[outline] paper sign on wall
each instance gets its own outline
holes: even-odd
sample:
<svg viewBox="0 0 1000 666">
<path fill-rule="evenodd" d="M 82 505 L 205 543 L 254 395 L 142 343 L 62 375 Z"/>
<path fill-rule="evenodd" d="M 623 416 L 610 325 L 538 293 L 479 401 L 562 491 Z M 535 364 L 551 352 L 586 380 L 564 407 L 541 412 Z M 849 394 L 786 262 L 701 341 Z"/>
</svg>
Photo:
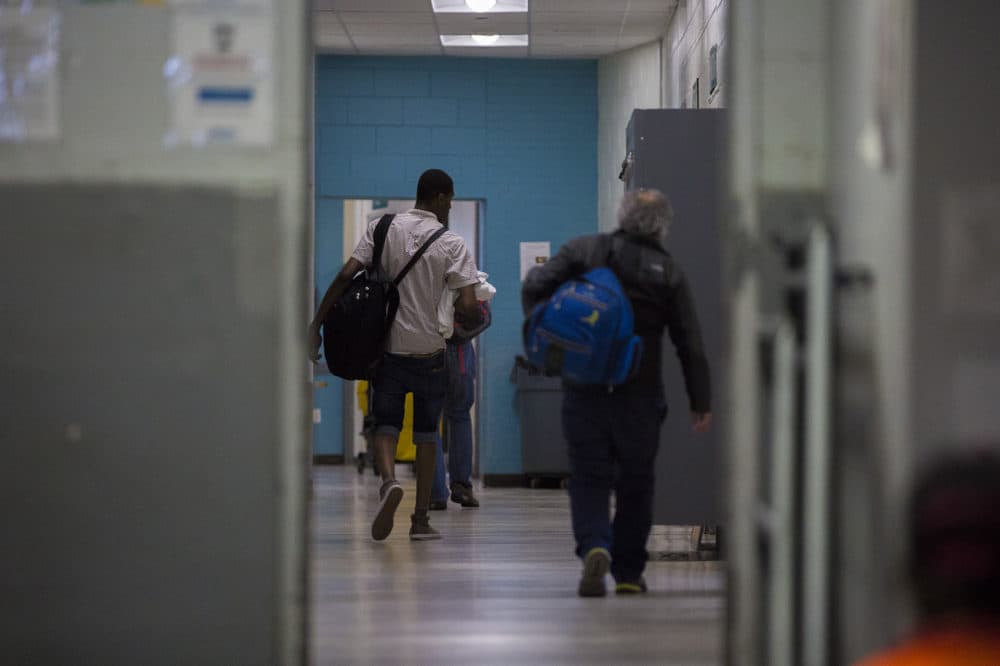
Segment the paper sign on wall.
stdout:
<svg viewBox="0 0 1000 666">
<path fill-rule="evenodd" d="M 531 268 L 544 263 L 548 260 L 551 254 L 551 249 L 550 242 L 520 242 L 520 279 L 523 282 Z"/>
<path fill-rule="evenodd" d="M 60 14 L 53 9 L 34 7 L 27 3 L 22 7 L 0 6 L 0 141 L 53 140 L 59 137 L 59 60 Z"/>
<path fill-rule="evenodd" d="M 273 22 L 271 14 L 178 12 L 174 17 L 172 38 L 173 54 L 163 68 L 172 102 L 172 126 L 166 138 L 168 145 L 187 144 L 191 145 L 226 144 L 264 146 L 272 142 L 274 117 Z"/>
</svg>

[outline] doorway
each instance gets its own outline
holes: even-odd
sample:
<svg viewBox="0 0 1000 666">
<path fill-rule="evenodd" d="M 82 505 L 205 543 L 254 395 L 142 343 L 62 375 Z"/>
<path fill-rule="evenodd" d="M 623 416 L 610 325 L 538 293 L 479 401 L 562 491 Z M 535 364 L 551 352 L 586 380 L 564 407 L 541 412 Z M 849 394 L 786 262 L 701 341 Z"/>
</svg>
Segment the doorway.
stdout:
<svg viewBox="0 0 1000 666">
<path fill-rule="evenodd" d="M 345 198 L 321 197 L 328 215 L 317 214 L 315 247 L 316 303 L 320 300 L 331 279 L 350 256 L 370 222 L 386 214 L 399 214 L 411 210 L 414 200 L 383 198 Z M 314 415 L 313 448 L 315 459 L 341 461 L 346 463 L 357 462 L 359 454 L 366 452 L 367 446 L 363 431 L 363 416 L 358 391 L 358 382 L 342 380 L 329 374 L 322 364 L 317 370 L 314 382 Z M 486 203 L 481 200 L 454 200 L 449 218 L 449 229 L 463 238 L 472 253 L 478 267 L 482 270 L 482 228 Z M 473 424 L 473 477 L 479 477 L 479 449 L 480 433 L 478 413 L 483 383 L 477 380 L 477 393 L 471 416 Z M 477 377 L 482 377 L 482 357 L 481 338 L 474 340 L 478 358 Z M 339 236 L 340 255 L 331 252 L 331 242 L 320 242 L 321 237 L 328 240 L 335 235 Z M 324 452 L 339 451 L 329 458 Z M 337 227 L 343 227 L 339 235 Z"/>
</svg>

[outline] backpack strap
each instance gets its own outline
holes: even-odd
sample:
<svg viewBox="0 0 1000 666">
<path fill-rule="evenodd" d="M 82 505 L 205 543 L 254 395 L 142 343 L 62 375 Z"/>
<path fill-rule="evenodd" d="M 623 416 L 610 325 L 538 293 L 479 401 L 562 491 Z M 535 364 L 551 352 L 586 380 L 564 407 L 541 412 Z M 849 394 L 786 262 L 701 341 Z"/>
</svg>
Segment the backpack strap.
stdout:
<svg viewBox="0 0 1000 666">
<path fill-rule="evenodd" d="M 594 246 L 589 255 L 589 269 L 604 266 L 615 269 L 611 262 L 615 261 L 622 268 L 624 273 L 629 273 L 635 259 L 634 246 L 653 250 L 662 255 L 670 256 L 660 243 L 643 239 L 639 237 L 625 235 L 619 232 L 601 234 L 601 239 Z"/>
<path fill-rule="evenodd" d="M 380 220 L 374 231 L 374 244 L 373 257 L 370 265 L 380 272 L 381 268 L 381 260 L 387 236 L 388 230 L 394 218 L 394 214 L 385 214 Z"/>
<path fill-rule="evenodd" d="M 423 244 L 395 278 L 392 283 L 398 287 L 400 282 L 430 246 L 442 235 L 448 230 L 443 226 L 438 230 Z"/>
<path fill-rule="evenodd" d="M 623 241 L 616 233 L 605 233 L 600 235 L 599 241 L 594 244 L 588 258 L 587 270 L 600 267 L 607 267 L 612 268 L 611 262 L 613 257 L 620 251 L 623 245 Z"/>
</svg>

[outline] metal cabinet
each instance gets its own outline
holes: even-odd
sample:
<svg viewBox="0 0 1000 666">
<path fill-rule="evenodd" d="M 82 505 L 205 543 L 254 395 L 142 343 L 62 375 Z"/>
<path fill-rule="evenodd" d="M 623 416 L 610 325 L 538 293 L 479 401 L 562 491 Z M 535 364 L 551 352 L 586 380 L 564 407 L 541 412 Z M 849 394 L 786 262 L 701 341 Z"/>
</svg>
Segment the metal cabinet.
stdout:
<svg viewBox="0 0 1000 666">
<path fill-rule="evenodd" d="M 628 156 L 622 174 L 626 189 L 655 188 L 667 194 L 676 214 L 666 242 L 667 251 L 678 261 L 690 281 L 712 373 L 713 405 L 716 411 L 725 385 L 723 343 L 727 328 L 722 295 L 722 246 L 721 237 L 722 187 L 725 164 L 725 110 L 652 109 L 634 111 L 626 130 Z M 664 335 L 663 371 L 669 409 L 668 419 L 661 431 L 661 446 L 657 461 L 654 522 L 658 524 L 718 525 L 722 518 L 723 505 L 721 436 L 718 422 L 708 434 L 692 433 L 688 402 L 681 370 L 668 335 Z"/>
</svg>

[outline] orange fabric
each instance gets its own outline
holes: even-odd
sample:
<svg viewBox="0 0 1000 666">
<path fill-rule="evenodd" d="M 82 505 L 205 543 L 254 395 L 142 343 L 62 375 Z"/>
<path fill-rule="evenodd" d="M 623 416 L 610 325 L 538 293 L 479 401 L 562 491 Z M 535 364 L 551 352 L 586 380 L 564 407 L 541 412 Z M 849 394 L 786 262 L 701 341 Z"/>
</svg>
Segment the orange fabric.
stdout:
<svg viewBox="0 0 1000 666">
<path fill-rule="evenodd" d="M 855 666 L 1000 666 L 1000 626 L 995 631 L 983 630 L 964 631 L 960 630 L 943 631 L 919 635 L 905 642 L 897 648 L 891 649 L 860 662 Z"/>
</svg>

